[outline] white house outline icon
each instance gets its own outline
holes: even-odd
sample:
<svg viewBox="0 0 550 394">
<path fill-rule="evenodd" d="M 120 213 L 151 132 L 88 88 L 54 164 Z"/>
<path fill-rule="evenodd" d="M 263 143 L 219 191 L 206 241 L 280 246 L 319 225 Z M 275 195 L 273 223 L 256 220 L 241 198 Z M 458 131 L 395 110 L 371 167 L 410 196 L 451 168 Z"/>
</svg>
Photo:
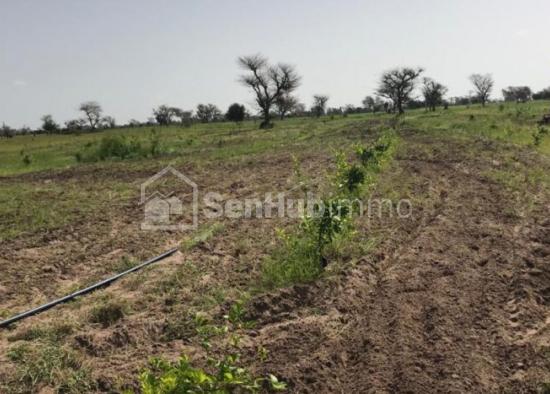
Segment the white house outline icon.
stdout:
<svg viewBox="0 0 550 394">
<path fill-rule="evenodd" d="M 140 187 L 141 191 L 140 202 L 141 206 L 151 198 L 162 196 L 160 197 L 164 198 L 168 197 L 157 191 L 148 196 L 146 192 L 147 187 L 159 179 L 170 173 L 192 188 L 192 225 L 182 223 L 174 225 L 164 226 L 150 226 L 145 223 L 142 223 L 142 229 L 152 229 L 179 230 L 196 229 L 198 225 L 198 185 L 185 175 L 170 165 L 169 165 L 142 183 Z"/>
</svg>

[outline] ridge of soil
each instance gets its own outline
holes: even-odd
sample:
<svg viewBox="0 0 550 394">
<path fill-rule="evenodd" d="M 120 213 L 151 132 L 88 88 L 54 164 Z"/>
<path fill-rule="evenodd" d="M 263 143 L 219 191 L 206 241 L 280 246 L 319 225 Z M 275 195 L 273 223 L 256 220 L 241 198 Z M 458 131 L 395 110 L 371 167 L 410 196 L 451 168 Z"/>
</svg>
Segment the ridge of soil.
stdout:
<svg viewBox="0 0 550 394">
<path fill-rule="evenodd" d="M 256 300 L 252 314 L 259 322 L 258 342 L 263 344 L 273 356 L 263 368 L 277 373 L 289 382 L 293 392 L 394 392 L 413 393 L 436 392 L 538 392 L 541 383 L 550 380 L 550 200 L 541 200 L 533 211 L 523 217 L 510 213 L 511 197 L 504 187 L 483 175 L 488 166 L 494 165 L 499 149 L 513 149 L 479 140 L 466 151 L 464 143 L 457 141 L 434 140 L 432 136 L 411 133 L 403 139 L 410 153 L 397 159 L 403 175 L 416 177 L 416 187 L 427 186 L 436 199 L 433 209 L 417 211 L 413 222 L 405 224 L 389 239 L 385 240 L 374 256 L 366 257 L 353 269 L 336 279 L 309 286 L 299 286 Z M 434 144 L 434 157 L 414 157 L 413 150 L 427 144 Z"/>
</svg>

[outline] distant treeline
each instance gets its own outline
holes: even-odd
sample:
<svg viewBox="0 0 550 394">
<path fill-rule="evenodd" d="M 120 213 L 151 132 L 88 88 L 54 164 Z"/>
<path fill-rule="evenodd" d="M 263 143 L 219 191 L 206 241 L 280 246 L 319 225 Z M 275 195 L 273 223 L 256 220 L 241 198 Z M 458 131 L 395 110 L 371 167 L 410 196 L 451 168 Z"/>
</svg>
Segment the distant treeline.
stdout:
<svg viewBox="0 0 550 394">
<path fill-rule="evenodd" d="M 379 86 L 374 95 L 365 97 L 361 106 L 350 104 L 340 107 L 328 107 L 329 96 L 321 94 L 314 95 L 312 104 L 309 109 L 294 96 L 293 92 L 299 87 L 301 79 L 293 66 L 283 63 L 271 65 L 268 59 L 258 54 L 239 58 L 238 63 L 247 73 L 240 76 L 240 82 L 251 90 L 258 110 L 258 114 L 250 114 L 242 104 L 234 103 L 224 113 L 214 104 L 198 104 L 194 111 L 167 105 L 161 105 L 152 110 L 152 116 L 145 121 L 131 120 L 125 124 L 118 124 L 113 116 L 104 116 L 102 107 L 95 101 L 84 102 L 79 107 L 82 117 L 66 121 L 63 125 L 58 124 L 50 113 L 41 118 L 42 124 L 40 128 L 33 130 L 27 127 L 13 129 L 4 123 L 0 129 L 0 137 L 10 138 L 18 134 L 73 134 L 107 129 L 131 127 L 177 125 L 188 127 L 196 123 L 208 123 L 229 121 L 239 123 L 246 119 L 261 120 L 260 129 L 273 127 L 272 118 L 313 116 L 318 117 L 325 115 L 333 116 L 338 115 L 345 116 L 349 114 L 382 112 L 402 114 L 407 109 L 425 108 L 434 111 L 438 105 L 447 108 L 451 105 L 469 105 L 478 103 L 484 105 L 489 102 L 494 82 L 491 74 L 471 74 L 469 79 L 475 89 L 471 95 L 446 98 L 447 88 L 439 82 L 427 77 L 423 78 L 419 97 L 413 96 L 419 79 L 425 70 L 421 68 L 402 67 L 387 71 L 381 75 Z M 502 90 L 504 101 L 521 103 L 533 100 L 550 100 L 550 87 L 535 93 L 527 86 L 511 86 Z"/>
</svg>

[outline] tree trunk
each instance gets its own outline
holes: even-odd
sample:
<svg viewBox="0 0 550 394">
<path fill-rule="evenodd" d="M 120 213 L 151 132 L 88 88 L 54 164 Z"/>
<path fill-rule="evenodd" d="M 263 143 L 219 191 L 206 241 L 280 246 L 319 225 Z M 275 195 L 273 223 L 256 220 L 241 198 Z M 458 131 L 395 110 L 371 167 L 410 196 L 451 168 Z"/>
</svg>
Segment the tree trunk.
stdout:
<svg viewBox="0 0 550 394">
<path fill-rule="evenodd" d="M 269 107 L 266 111 L 266 109 L 263 110 L 263 120 L 261 124 L 260 125 L 260 129 L 268 129 L 273 127 L 273 125 L 270 121 L 271 117 L 270 119 Z"/>
</svg>

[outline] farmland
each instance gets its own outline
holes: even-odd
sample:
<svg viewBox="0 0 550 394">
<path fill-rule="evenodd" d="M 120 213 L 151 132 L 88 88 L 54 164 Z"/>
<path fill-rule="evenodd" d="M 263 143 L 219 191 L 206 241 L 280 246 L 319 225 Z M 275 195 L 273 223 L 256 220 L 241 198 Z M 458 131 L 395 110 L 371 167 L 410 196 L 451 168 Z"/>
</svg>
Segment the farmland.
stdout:
<svg viewBox="0 0 550 394">
<path fill-rule="evenodd" d="M 8 317 L 108 277 L 172 247 L 180 247 L 176 255 L 94 293 L 21 322 L 0 332 L 0 392 L 49 391 L 73 392 L 138 390 L 140 372 L 148 368 L 151 356 L 173 361 L 185 353 L 192 367 L 216 374 L 208 358 L 219 360 L 235 352 L 250 378 L 274 375 L 282 387 L 297 392 L 359 392 L 367 386 L 374 391 L 534 392 L 550 385 L 550 134 L 535 143 L 538 120 L 550 109 L 550 101 L 524 103 L 456 106 L 431 112 L 413 109 L 398 117 L 392 114 L 359 114 L 288 119 L 276 123 L 274 129 L 260 130 L 254 121 L 128 128 L 67 135 L 26 135 L 0 141 L 0 318 Z M 286 237 L 299 237 L 298 217 L 201 219 L 196 231 L 141 231 L 140 185 L 168 164 L 195 181 L 200 192 L 220 192 L 224 199 L 239 199 L 291 189 L 304 180 L 317 192 L 328 191 L 338 168 L 338 154 L 353 162 L 358 145 L 370 147 L 390 132 L 393 150 L 373 172 L 364 195 L 396 201 L 409 200 L 412 216 L 356 217 L 347 237 L 336 237 L 321 269 L 284 277 L 265 268 L 274 262 Z M 140 145 L 140 153 L 123 158 L 93 159 L 93 153 L 105 138 L 120 138 Z"/>
</svg>

